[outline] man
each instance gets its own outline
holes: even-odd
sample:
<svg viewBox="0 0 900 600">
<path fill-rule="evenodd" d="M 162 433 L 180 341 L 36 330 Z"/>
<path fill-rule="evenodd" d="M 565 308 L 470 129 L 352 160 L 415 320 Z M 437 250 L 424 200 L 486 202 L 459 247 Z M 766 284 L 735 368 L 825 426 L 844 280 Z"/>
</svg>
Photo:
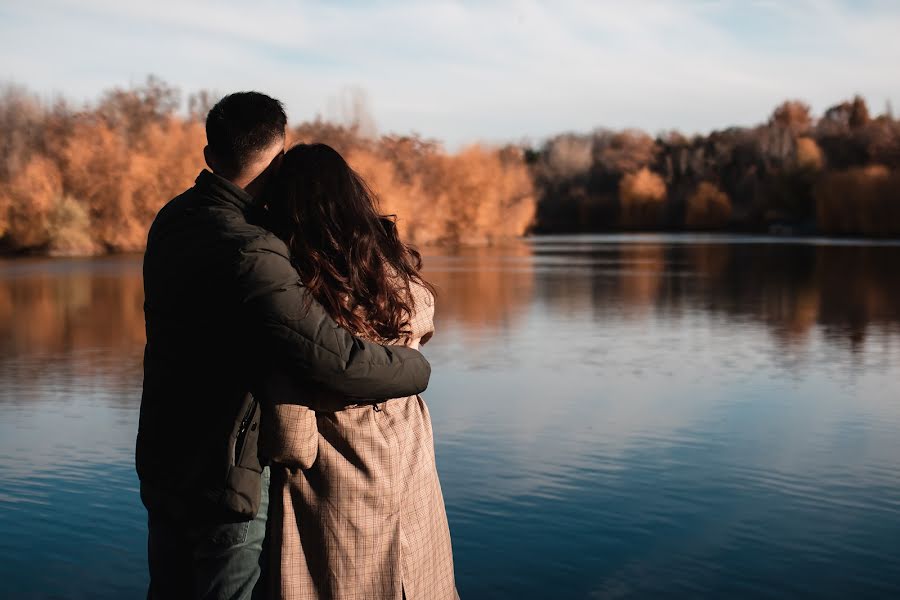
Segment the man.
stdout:
<svg viewBox="0 0 900 600">
<path fill-rule="evenodd" d="M 431 368 L 419 352 L 405 348 L 380 346 L 357 339 L 338 327 L 301 285 L 284 243 L 257 223 L 262 210 L 258 203 L 267 181 L 277 169 L 284 151 L 286 117 L 280 102 L 262 94 L 249 92 L 225 96 L 209 113 L 206 124 L 208 145 L 203 152 L 211 171 L 202 171 L 194 186 L 168 203 L 158 214 L 150 230 L 144 262 L 146 344 L 144 383 L 136 457 L 142 499 L 148 511 L 149 598 L 249 598 L 260 573 L 260 559 L 266 519 L 267 473 L 257 457 L 258 407 L 252 392 L 259 388 L 259 375 L 277 362 L 312 384 L 330 388 L 350 399 L 403 397 L 424 391 Z"/>
</svg>

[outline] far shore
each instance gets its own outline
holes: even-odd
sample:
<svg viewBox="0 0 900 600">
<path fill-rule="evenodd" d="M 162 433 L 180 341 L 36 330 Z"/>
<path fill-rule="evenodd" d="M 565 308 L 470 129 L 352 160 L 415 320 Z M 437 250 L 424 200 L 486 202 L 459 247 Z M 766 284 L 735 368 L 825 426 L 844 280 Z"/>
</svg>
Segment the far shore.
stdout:
<svg viewBox="0 0 900 600">
<path fill-rule="evenodd" d="M 791 234 L 777 234 L 765 232 L 725 231 L 632 231 L 599 232 L 544 233 L 466 243 L 431 243 L 418 245 L 427 258 L 428 250 L 462 250 L 501 246 L 516 243 L 566 241 L 605 241 L 617 243 L 715 244 L 776 244 L 866 246 L 900 246 L 900 238 L 825 235 L 817 233 Z M 39 259 L 99 259 L 117 257 L 143 257 L 143 250 L 120 251 L 116 250 L 101 253 L 83 254 L 74 253 L 70 254 L 56 253 L 39 250 L 21 250 L 17 251 L 0 251 L 0 260 Z"/>
</svg>

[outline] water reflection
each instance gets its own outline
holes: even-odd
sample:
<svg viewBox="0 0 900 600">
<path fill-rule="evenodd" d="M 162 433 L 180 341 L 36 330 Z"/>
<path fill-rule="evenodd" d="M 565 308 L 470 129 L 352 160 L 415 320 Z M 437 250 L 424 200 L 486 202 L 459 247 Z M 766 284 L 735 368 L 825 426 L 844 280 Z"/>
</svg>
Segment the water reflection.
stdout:
<svg viewBox="0 0 900 600">
<path fill-rule="evenodd" d="M 836 342 L 846 341 L 853 350 L 860 350 L 870 328 L 900 332 L 900 277 L 895 276 L 900 253 L 899 245 L 731 244 L 726 240 L 685 243 L 683 236 L 676 245 L 664 239 L 623 243 L 602 238 L 573 244 L 545 241 L 516 243 L 499 248 L 477 248 L 426 257 L 426 274 L 439 290 L 438 320 L 453 328 L 470 332 L 469 340 L 482 338 L 484 330 L 511 328 L 539 300 L 546 309 L 575 317 L 611 315 L 639 320 L 651 315 L 682 315 L 689 310 L 724 315 L 733 319 L 753 319 L 765 324 L 782 343 L 802 345 L 816 326 Z M 33 354 L 52 356 L 99 348 L 133 354 L 144 342 L 140 257 L 129 256 L 93 261 L 60 261 L 51 268 L 42 260 L 0 261 L 0 359 Z M 548 285 L 535 286 L 535 278 L 546 278 Z"/>
<path fill-rule="evenodd" d="M 900 464 L 900 406 L 895 393 L 900 375 L 900 279 L 895 274 L 900 244 L 789 242 L 730 237 L 600 236 L 533 240 L 504 246 L 429 253 L 426 274 L 438 286 L 437 333 L 425 349 L 436 368 L 426 397 L 434 422 L 438 461 L 454 540 L 459 585 L 463 598 L 774 597 L 897 597 L 900 592 Z M 140 256 L 89 261 L 0 261 L 0 578 L 15 597 L 111 598 L 140 596 L 145 581 L 143 520 L 132 463 L 140 384 L 143 326 Z"/>
<path fill-rule="evenodd" d="M 47 353 L 67 352 L 79 349 L 99 347 L 129 349 L 144 342 L 144 328 L 142 307 L 143 297 L 139 257 L 128 256 L 94 261 L 86 260 L 61 261 L 53 266 L 42 260 L 3 261 L 0 265 L 0 352 L 5 356 L 25 354 L 36 352 Z"/>
<path fill-rule="evenodd" d="M 624 243 L 603 238 L 571 244 L 548 242 L 534 244 L 535 264 L 564 264 L 585 275 L 584 279 L 539 287 L 546 301 L 555 309 L 583 314 L 613 311 L 624 317 L 643 318 L 649 314 L 677 316 L 693 310 L 735 319 L 751 319 L 765 324 L 777 339 L 787 345 L 802 345 L 816 326 L 836 343 L 846 342 L 851 349 L 860 350 L 868 332 L 873 327 L 880 333 L 900 331 L 900 302 L 900 278 L 894 273 L 900 257 L 900 244 L 827 245 L 802 242 L 794 244 L 732 243 L 727 238 L 710 241 L 700 237 L 693 241 L 682 236 L 677 238 L 644 238 Z M 565 273 L 554 269 L 553 274 L 562 278 Z"/>
<path fill-rule="evenodd" d="M 534 259 L 531 247 L 526 244 L 514 244 L 503 247 L 499 253 L 496 248 L 474 248 L 460 249 L 450 255 L 432 255 L 425 258 L 426 276 L 435 286 L 437 291 L 436 326 L 467 333 L 466 340 L 471 343 L 477 343 L 484 335 L 485 330 L 506 330 L 515 326 L 529 306 L 534 292 Z"/>
<path fill-rule="evenodd" d="M 143 294 L 139 257 L 120 257 L 100 261 L 78 260 L 49 263 L 44 260 L 5 261 L 0 264 L 0 391 L 0 402 L 17 402 L 46 399 L 42 391 L 55 382 L 58 386 L 85 385 L 94 377 L 100 377 L 105 390 L 132 388 L 140 379 L 140 358 L 144 341 Z M 134 396 L 111 394 L 113 402 L 133 404 Z"/>
</svg>

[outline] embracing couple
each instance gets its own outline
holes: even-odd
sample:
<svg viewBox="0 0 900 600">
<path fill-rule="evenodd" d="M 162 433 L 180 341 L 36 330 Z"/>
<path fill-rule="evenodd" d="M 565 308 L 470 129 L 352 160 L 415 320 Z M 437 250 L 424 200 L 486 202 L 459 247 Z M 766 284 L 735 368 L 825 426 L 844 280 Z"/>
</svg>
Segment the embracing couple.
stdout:
<svg viewBox="0 0 900 600">
<path fill-rule="evenodd" d="M 136 456 L 141 498 L 148 511 L 149 599 L 237 599 L 265 598 L 441 600 L 457 598 L 448 525 L 435 464 L 431 420 L 420 394 L 427 387 L 431 367 L 417 349 L 433 335 L 434 299 L 431 286 L 420 276 L 421 256 L 400 239 L 393 219 L 380 214 L 374 194 L 336 151 L 322 144 L 300 144 L 285 151 L 286 117 L 280 102 L 261 93 L 230 94 L 213 107 L 207 119 L 206 165 L 193 187 L 169 202 L 158 214 L 150 230 L 144 262 L 146 335 L 143 393 Z"/>
</svg>

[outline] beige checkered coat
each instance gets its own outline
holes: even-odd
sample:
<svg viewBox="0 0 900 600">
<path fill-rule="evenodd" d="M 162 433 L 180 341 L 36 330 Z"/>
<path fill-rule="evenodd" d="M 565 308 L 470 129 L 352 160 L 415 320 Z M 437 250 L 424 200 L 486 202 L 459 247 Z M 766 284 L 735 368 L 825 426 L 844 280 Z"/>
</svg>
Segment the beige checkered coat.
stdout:
<svg viewBox="0 0 900 600">
<path fill-rule="evenodd" d="M 270 553 L 269 588 L 273 597 L 286 599 L 399 600 L 457 600 L 448 522 L 435 464 L 432 428 L 428 409 L 421 397 L 416 396 L 333 411 L 334 397 L 306 392 L 309 406 L 264 403 L 261 443 L 264 452 L 273 459 L 267 545 Z M 433 297 L 424 287 L 414 286 L 415 305 L 409 346 L 416 347 L 432 336 L 434 309 Z M 270 397 L 276 399 L 286 394 L 303 394 L 304 390 L 284 376 L 271 379 Z"/>
</svg>

